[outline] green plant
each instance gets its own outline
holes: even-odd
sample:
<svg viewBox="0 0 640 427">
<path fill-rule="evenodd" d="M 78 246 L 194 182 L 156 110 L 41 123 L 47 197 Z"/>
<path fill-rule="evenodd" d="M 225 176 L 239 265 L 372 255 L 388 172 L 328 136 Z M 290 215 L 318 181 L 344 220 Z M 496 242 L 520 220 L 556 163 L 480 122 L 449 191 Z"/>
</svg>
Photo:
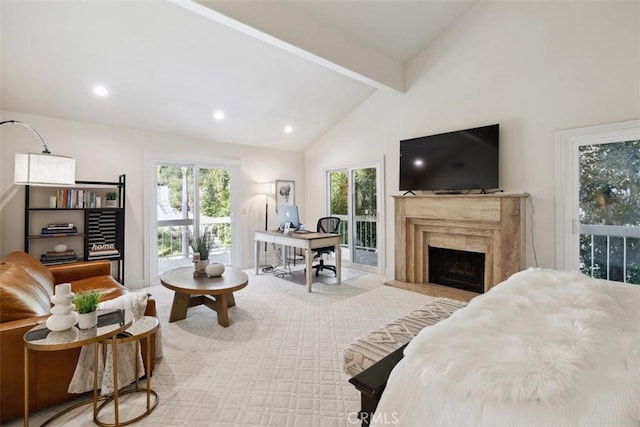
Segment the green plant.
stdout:
<svg viewBox="0 0 640 427">
<path fill-rule="evenodd" d="M 117 198 L 117 193 L 115 192 L 107 192 L 106 195 L 106 200 L 116 200 Z"/>
<path fill-rule="evenodd" d="M 73 303 L 75 304 L 77 312 L 80 314 L 88 313 L 96 311 L 102 295 L 102 290 L 88 290 L 76 294 L 73 299 Z"/>
<path fill-rule="evenodd" d="M 208 260 L 209 256 L 210 247 L 208 243 L 205 238 L 206 237 L 200 236 L 202 237 L 192 238 L 190 241 L 190 245 L 194 253 L 200 253 L 200 260 Z"/>
</svg>

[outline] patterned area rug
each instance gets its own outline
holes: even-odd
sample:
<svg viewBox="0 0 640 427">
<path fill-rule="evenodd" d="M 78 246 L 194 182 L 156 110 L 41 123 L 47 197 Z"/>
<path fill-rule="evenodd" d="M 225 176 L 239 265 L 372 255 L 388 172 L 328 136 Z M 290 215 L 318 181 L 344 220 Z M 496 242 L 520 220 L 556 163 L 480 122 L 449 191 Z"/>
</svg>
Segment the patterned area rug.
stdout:
<svg viewBox="0 0 640 427">
<path fill-rule="evenodd" d="M 307 292 L 306 287 L 266 274 L 255 276 L 253 270 L 246 270 L 249 275 L 249 285 L 235 294 L 236 306 L 229 309 L 230 325 L 227 329 L 218 325 L 215 312 L 204 306 L 190 308 L 186 319 L 169 324 L 168 319 L 173 293 L 159 285 L 147 288 L 157 301 L 164 341 L 164 357 L 158 364 L 152 380 L 152 386 L 161 400 L 153 413 L 135 424 L 143 426 L 317 426 L 358 426 L 359 395 L 342 369 L 344 352 L 351 342 L 430 301 L 431 297 L 383 285 L 388 278 L 370 274 L 344 280 L 340 286 L 315 284 L 312 293 Z M 85 407 L 55 421 L 49 425 L 80 426 L 91 425 L 91 406 Z M 144 404 L 138 395 L 121 403 L 121 419 L 131 412 L 133 405 L 137 414 Z M 55 412 L 68 406 L 67 404 L 31 415 L 31 423 L 39 425 Z M 22 420 L 15 420 L 11 426 L 22 425 Z"/>
<path fill-rule="evenodd" d="M 289 270 L 285 270 L 281 268 L 276 270 L 276 274 L 280 275 L 285 280 L 302 286 L 306 286 L 306 278 L 304 268 L 305 267 L 297 266 Z M 322 270 L 316 277 L 315 270 L 313 273 L 313 278 L 312 289 L 314 289 L 318 286 L 327 285 L 337 285 L 337 280 L 333 271 L 327 270 Z M 366 275 L 367 273 L 350 268 L 342 267 L 341 272 L 341 282 Z"/>
</svg>

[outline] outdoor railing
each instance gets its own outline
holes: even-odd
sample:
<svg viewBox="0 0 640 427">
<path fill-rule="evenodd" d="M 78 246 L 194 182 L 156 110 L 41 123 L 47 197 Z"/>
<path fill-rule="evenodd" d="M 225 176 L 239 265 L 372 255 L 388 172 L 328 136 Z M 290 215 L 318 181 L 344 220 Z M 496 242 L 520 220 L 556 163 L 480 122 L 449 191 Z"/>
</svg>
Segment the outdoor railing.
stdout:
<svg viewBox="0 0 640 427">
<path fill-rule="evenodd" d="M 377 219 L 371 216 L 356 216 L 356 241 L 355 248 L 360 250 L 375 251 L 377 248 Z M 339 232 L 342 236 L 342 240 L 341 244 L 344 246 L 348 245 L 350 236 L 349 226 L 350 222 L 347 215 L 332 215 L 341 219 L 339 228 Z"/>
<path fill-rule="evenodd" d="M 189 257 L 190 249 L 188 244 L 189 238 L 193 233 L 193 227 L 189 225 L 173 225 L 171 226 L 158 226 L 158 256 L 166 258 L 173 257 Z M 201 222 L 202 234 L 210 246 L 211 250 L 224 249 L 229 249 L 231 245 L 231 226 L 229 217 L 221 217 L 219 218 L 209 218 Z M 183 243 L 187 241 L 186 247 Z M 186 239 L 184 238 L 186 233 Z"/>
<path fill-rule="evenodd" d="M 628 283 L 640 284 L 640 227 L 600 225 L 590 225 L 580 224 L 579 228 L 580 236 L 580 271 L 592 277 Z"/>
</svg>

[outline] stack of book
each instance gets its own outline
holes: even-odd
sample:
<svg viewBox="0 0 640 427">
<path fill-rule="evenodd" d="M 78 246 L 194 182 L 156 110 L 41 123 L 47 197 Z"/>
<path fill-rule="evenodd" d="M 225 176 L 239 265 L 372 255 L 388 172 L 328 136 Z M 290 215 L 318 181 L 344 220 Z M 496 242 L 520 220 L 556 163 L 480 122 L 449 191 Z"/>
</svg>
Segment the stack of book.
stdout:
<svg viewBox="0 0 640 427">
<path fill-rule="evenodd" d="M 40 259 L 43 264 L 47 265 L 67 263 L 72 262 L 77 262 L 78 258 L 74 250 L 67 250 L 63 252 L 48 251 L 44 254 L 41 255 Z"/>
<path fill-rule="evenodd" d="M 116 249 L 115 244 L 93 244 L 89 249 L 89 254 L 88 259 L 91 260 L 109 258 L 120 258 L 120 252 Z"/>
<path fill-rule="evenodd" d="M 71 235 L 79 233 L 77 229 L 72 223 L 59 223 L 57 224 L 49 224 L 45 227 L 42 228 L 41 233 L 42 237 L 50 236 L 63 235 Z"/>
</svg>

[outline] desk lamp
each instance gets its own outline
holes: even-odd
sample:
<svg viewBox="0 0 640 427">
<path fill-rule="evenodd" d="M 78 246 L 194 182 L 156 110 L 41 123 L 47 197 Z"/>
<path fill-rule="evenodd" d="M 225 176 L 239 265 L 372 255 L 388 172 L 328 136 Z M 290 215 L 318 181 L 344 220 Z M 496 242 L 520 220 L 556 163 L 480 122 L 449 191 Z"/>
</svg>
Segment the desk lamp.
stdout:
<svg viewBox="0 0 640 427">
<path fill-rule="evenodd" d="M 15 153 L 15 162 L 14 183 L 18 185 L 63 186 L 70 186 L 75 184 L 75 159 L 69 157 L 56 155 L 51 154 L 46 144 L 37 131 L 25 123 L 15 120 L 0 121 L 0 126 L 8 124 L 20 125 L 30 130 L 39 140 L 43 147 L 42 153 Z"/>
</svg>

